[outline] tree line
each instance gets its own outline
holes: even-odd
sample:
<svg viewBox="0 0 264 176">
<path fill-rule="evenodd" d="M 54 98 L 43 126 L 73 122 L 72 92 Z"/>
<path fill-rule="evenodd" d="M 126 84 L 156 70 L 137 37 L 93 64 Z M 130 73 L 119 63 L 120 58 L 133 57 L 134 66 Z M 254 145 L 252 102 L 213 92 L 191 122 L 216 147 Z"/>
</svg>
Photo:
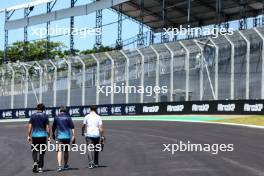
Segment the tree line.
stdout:
<svg viewBox="0 0 264 176">
<path fill-rule="evenodd" d="M 45 40 L 39 40 L 41 41 L 24 42 L 20 41 L 16 42 L 9 46 L 7 51 L 6 53 L 6 57 L 8 61 L 15 62 L 19 61 L 21 62 L 38 61 L 46 59 L 46 58 L 53 59 L 57 56 L 61 58 L 74 54 L 73 55 L 85 54 L 85 55 L 94 53 L 98 52 L 102 52 L 115 50 L 115 48 L 101 46 L 100 48 L 96 48 L 84 50 L 83 51 L 77 50 L 71 51 L 61 42 L 56 42 L 52 41 L 48 42 Z M 0 49 L 0 64 L 4 63 L 3 62 L 4 56 L 4 51 Z M 48 53 L 46 49 L 48 46 Z"/>
</svg>

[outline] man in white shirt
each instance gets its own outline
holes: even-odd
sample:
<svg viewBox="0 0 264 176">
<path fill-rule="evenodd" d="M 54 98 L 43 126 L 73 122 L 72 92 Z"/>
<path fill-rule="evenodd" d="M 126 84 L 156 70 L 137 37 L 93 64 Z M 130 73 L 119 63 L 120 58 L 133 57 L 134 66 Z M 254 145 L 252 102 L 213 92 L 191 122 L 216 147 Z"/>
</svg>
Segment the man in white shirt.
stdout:
<svg viewBox="0 0 264 176">
<path fill-rule="evenodd" d="M 85 136 L 86 138 L 87 145 L 93 145 L 94 150 L 88 150 L 88 152 L 89 168 L 91 169 L 95 167 L 98 167 L 99 162 L 99 152 L 101 149 L 101 144 L 103 143 L 104 137 L 103 135 L 104 131 L 101 117 L 96 113 L 96 106 L 91 106 L 91 112 L 87 115 L 85 117 L 82 128 L 82 136 Z M 85 132 L 86 129 L 86 134 Z"/>
</svg>

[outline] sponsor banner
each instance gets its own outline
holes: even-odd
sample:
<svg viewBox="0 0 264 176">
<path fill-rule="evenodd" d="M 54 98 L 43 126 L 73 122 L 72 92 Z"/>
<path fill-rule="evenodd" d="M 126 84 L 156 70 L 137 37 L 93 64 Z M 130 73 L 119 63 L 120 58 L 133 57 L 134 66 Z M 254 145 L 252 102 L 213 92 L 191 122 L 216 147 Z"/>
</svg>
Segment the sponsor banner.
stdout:
<svg viewBox="0 0 264 176">
<path fill-rule="evenodd" d="M 15 110 L 14 113 L 14 118 L 18 119 L 19 118 L 24 118 L 28 117 L 28 111 L 25 109 L 21 109 L 23 110 Z"/>
<path fill-rule="evenodd" d="M 163 115 L 170 114 L 168 115 L 176 114 L 214 114 L 244 114 L 253 115 L 264 114 L 264 100 L 249 100 L 241 101 L 243 100 L 231 101 L 228 100 L 224 101 L 201 101 L 179 102 L 150 103 L 140 104 L 125 104 L 105 105 L 101 105 L 97 106 L 97 113 L 102 116 L 113 116 L 146 115 Z M 7 109 L 5 110 L 0 110 L 0 119 L 7 119 L 28 118 L 37 111 L 34 109 Z M 67 110 L 70 116 L 75 117 L 83 117 L 90 113 L 90 106 L 76 106 L 72 107 L 68 107 Z M 50 108 L 46 108 L 46 114 L 50 117 L 56 117 L 59 113 L 59 107 L 52 107 Z"/>
<path fill-rule="evenodd" d="M 237 110 L 236 103 L 217 103 L 217 112 L 221 113 L 230 112 L 236 112 Z"/>
<path fill-rule="evenodd" d="M 83 116 L 82 109 L 81 107 L 68 107 L 67 110 L 68 110 L 68 114 L 72 117 L 80 117 L 82 114 Z"/>
<path fill-rule="evenodd" d="M 124 114 L 123 109 L 124 111 L 124 109 L 123 105 L 112 105 L 111 108 L 111 115 L 116 116 L 118 116 Z"/>
<path fill-rule="evenodd" d="M 83 117 L 90 113 L 90 106 L 85 106 L 87 107 L 82 107 L 81 110 L 81 116 Z"/>
<path fill-rule="evenodd" d="M 142 114 L 146 115 L 151 114 L 155 115 L 156 114 L 161 114 L 162 112 L 162 106 L 164 105 L 160 104 L 145 104 L 144 106 L 144 104 L 141 106 Z"/>
<path fill-rule="evenodd" d="M 139 110 L 139 107 L 138 106 L 134 104 L 135 105 L 129 104 L 131 105 L 124 105 L 124 113 L 123 111 L 124 114 L 122 115 L 137 115 Z"/>
<path fill-rule="evenodd" d="M 15 119 L 16 118 L 15 115 L 15 110 L 2 110 L 1 113 L 1 118 L 4 119 Z"/>
<path fill-rule="evenodd" d="M 185 112 L 186 110 L 186 105 L 183 103 L 179 104 L 175 104 L 169 103 L 171 104 L 167 104 L 166 107 L 166 113 L 171 114 L 178 113 L 180 114 Z"/>
<path fill-rule="evenodd" d="M 101 105 L 97 107 L 97 113 L 102 116 L 109 116 L 111 113 L 111 105 Z"/>
<path fill-rule="evenodd" d="M 243 110 L 245 111 L 243 112 L 263 112 L 263 103 L 256 103 L 252 104 L 248 103 L 245 103 L 244 106 Z"/>
</svg>

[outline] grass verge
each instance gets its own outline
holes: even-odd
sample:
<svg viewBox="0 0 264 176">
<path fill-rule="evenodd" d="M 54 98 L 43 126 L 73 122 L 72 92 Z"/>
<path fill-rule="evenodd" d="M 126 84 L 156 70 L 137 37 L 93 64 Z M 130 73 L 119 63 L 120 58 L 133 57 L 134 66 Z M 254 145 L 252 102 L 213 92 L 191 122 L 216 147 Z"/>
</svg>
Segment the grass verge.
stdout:
<svg viewBox="0 0 264 176">
<path fill-rule="evenodd" d="M 226 118 L 219 120 L 215 121 L 218 122 L 233 123 L 237 124 L 254 125 L 260 126 L 264 126 L 264 116 L 257 115 L 259 116 L 246 116 L 238 117 L 230 118 Z"/>
</svg>

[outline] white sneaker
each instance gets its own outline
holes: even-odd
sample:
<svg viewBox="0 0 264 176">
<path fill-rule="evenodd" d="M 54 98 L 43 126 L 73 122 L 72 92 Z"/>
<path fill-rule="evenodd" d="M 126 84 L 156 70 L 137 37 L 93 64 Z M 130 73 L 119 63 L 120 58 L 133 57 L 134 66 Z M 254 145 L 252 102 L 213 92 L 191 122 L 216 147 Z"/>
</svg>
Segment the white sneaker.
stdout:
<svg viewBox="0 0 264 176">
<path fill-rule="evenodd" d="M 38 171 L 39 173 L 43 173 L 43 168 L 39 168 Z"/>
<path fill-rule="evenodd" d="M 94 164 L 89 164 L 89 169 L 93 169 L 94 168 Z"/>
<path fill-rule="evenodd" d="M 38 164 L 35 162 L 33 165 L 32 170 L 35 174 L 36 173 L 38 172 Z"/>
</svg>

